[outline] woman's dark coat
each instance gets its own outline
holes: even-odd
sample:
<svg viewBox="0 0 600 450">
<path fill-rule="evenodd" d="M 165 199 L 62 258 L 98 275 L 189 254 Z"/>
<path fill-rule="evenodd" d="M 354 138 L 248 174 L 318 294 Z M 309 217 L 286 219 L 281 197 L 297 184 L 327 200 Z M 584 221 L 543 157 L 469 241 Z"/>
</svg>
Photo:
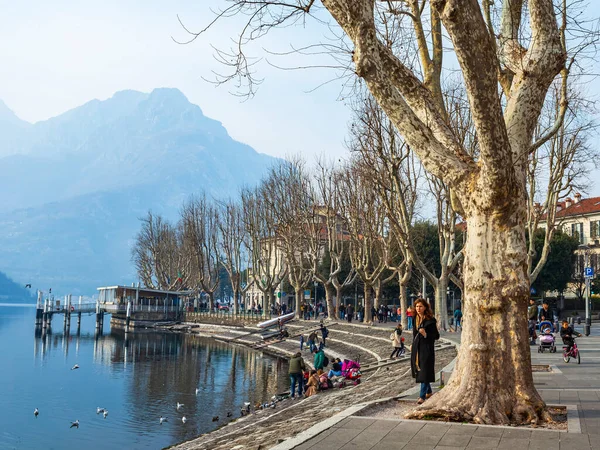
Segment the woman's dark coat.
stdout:
<svg viewBox="0 0 600 450">
<path fill-rule="evenodd" d="M 416 381 L 421 383 L 426 382 L 435 382 L 435 349 L 434 351 L 435 340 L 439 340 L 439 334 L 435 318 L 424 320 L 421 325 L 425 330 L 427 337 L 425 338 L 419 333 L 417 327 L 413 327 L 413 342 L 411 352 L 411 364 L 412 374 Z M 417 355 L 418 357 L 418 369 L 417 366 Z"/>
</svg>

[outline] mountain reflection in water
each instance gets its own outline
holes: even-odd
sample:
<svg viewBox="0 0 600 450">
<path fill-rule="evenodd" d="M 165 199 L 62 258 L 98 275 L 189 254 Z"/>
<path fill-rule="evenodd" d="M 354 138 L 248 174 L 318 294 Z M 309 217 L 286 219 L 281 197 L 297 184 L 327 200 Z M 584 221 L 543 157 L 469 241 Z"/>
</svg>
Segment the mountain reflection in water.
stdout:
<svg viewBox="0 0 600 450">
<path fill-rule="evenodd" d="M 106 320 L 104 335 L 94 338 L 94 317 L 83 317 L 80 335 L 75 334 L 76 321 L 72 320 L 71 334 L 64 334 L 60 315 L 54 318 L 52 331 L 43 337 L 34 335 L 34 309 L 22 309 L 17 313 L 0 306 L 0 353 L 8 364 L 0 374 L 0 395 L 5 405 L 0 410 L 0 422 L 7 426 L 0 433 L 0 448 L 50 448 L 63 449 L 126 448 L 130 449 L 161 448 L 211 430 L 224 423 L 230 411 L 236 418 L 244 401 L 255 403 L 268 400 L 272 395 L 288 390 L 287 361 L 244 348 L 192 335 L 138 331 L 127 334 L 119 330 L 110 331 Z M 106 419 L 95 413 L 98 406 L 110 411 Z M 69 429 L 70 422 L 78 419 L 81 424 L 79 430 Z M 160 416 L 169 417 L 169 422 L 159 426 Z M 32 411 L 37 407 L 40 411 L 39 418 L 35 418 Z M 185 404 L 180 411 L 175 410 L 177 402 Z M 219 422 L 211 422 L 213 416 L 219 416 Z M 32 343 L 34 359 L 29 356 Z M 184 415 L 188 419 L 184 425 L 181 420 Z M 74 364 L 81 366 L 76 370 L 71 370 Z"/>
</svg>

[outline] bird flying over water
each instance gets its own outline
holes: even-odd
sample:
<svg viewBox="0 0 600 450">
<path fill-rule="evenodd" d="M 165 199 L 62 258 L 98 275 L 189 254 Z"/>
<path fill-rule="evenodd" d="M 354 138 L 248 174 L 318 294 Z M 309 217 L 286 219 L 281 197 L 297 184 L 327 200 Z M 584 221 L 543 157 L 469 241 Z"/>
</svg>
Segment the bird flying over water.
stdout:
<svg viewBox="0 0 600 450">
<path fill-rule="evenodd" d="M 72 422 L 70 428 L 76 427 L 78 430 L 79 426 L 79 420 L 74 421 L 76 422 Z"/>
<path fill-rule="evenodd" d="M 25 288 L 30 288 L 33 286 L 29 283 L 25 285 Z"/>
<path fill-rule="evenodd" d="M 97 412 L 96 412 L 97 414 L 104 413 L 105 409 L 100 407 L 97 407 Z"/>
<path fill-rule="evenodd" d="M 212 419 L 213 422 L 215 422 L 219 421 L 219 416 L 214 416 Z"/>
<path fill-rule="evenodd" d="M 35 415 L 36 419 L 39 414 L 39 412 L 38 408 L 35 408 L 34 413 L 34 417 Z"/>
<path fill-rule="evenodd" d="M 79 369 L 79 368 L 78 364 L 76 364 L 70 369 L 72 370 Z"/>
<path fill-rule="evenodd" d="M 185 405 L 182 403 L 177 402 L 177 404 L 176 409 L 178 410 L 183 406 Z"/>
<path fill-rule="evenodd" d="M 164 417 L 161 416 L 159 419 L 160 424 L 161 424 L 162 426 L 163 422 L 168 422 L 168 418 Z"/>
<path fill-rule="evenodd" d="M 195 390 L 195 394 L 198 395 L 199 391 L 199 390 L 197 387 Z"/>
<path fill-rule="evenodd" d="M 108 411 L 106 409 L 105 411 L 104 409 L 103 414 L 104 419 L 106 419 L 107 415 L 108 415 Z"/>
<path fill-rule="evenodd" d="M 185 424 L 187 420 L 185 416 L 183 416 L 182 419 L 181 419 L 184 424 Z"/>
<path fill-rule="evenodd" d="M 232 413 L 231 412 L 227 412 L 227 417 L 232 417 Z"/>
</svg>

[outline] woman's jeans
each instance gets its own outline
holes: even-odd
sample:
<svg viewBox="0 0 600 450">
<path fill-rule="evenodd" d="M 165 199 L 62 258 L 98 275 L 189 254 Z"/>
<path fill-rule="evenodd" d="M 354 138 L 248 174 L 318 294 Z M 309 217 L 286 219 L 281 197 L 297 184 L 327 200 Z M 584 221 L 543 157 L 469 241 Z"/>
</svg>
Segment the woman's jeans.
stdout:
<svg viewBox="0 0 600 450">
<path fill-rule="evenodd" d="M 303 395 L 303 384 L 304 378 L 302 373 L 296 373 L 292 374 L 289 374 L 290 378 L 290 396 L 294 398 L 294 394 L 296 387 L 296 385 L 298 385 L 297 392 L 297 396 L 300 397 Z"/>
<path fill-rule="evenodd" d="M 420 392 L 419 397 L 424 400 L 425 400 L 427 394 L 431 394 L 432 392 L 431 384 L 428 382 L 426 383 L 421 383 Z"/>
<path fill-rule="evenodd" d="M 412 330 L 413 326 L 413 318 L 412 316 L 408 316 L 407 318 L 408 322 L 408 330 Z"/>
</svg>

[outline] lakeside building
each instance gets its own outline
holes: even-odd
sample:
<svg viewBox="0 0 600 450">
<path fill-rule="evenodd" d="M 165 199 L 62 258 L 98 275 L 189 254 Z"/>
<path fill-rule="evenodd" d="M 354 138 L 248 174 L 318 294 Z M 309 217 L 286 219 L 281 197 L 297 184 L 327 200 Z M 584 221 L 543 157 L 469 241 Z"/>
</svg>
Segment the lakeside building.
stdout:
<svg viewBox="0 0 600 450">
<path fill-rule="evenodd" d="M 350 236 L 344 224 L 344 218 L 335 212 L 329 212 L 325 206 L 315 206 L 312 219 L 307 221 L 307 234 L 313 234 L 313 237 L 321 241 L 319 258 L 321 259 L 325 257 L 329 233 L 335 233 L 336 240 L 341 243 L 349 241 Z M 261 242 L 261 260 L 265 262 L 261 272 L 267 271 L 272 279 L 281 279 L 281 274 L 286 272 L 289 264 L 286 260 L 281 237 L 265 238 Z M 285 305 L 287 310 L 295 310 L 295 297 L 293 292 L 284 292 L 283 286 L 288 284 L 286 275 L 281 282 L 277 285 L 274 291 L 275 303 L 281 306 Z M 244 301 L 246 308 L 250 308 L 254 305 L 260 305 L 263 309 L 269 305 L 269 300 L 254 282 L 246 293 Z M 304 299 L 308 302 L 314 303 L 316 299 L 317 282 L 310 280 L 304 288 Z M 296 259 L 300 260 L 306 257 L 297 251 Z M 249 279 L 252 278 L 252 268 L 248 268 Z M 306 295 L 307 291 L 311 293 Z"/>
<path fill-rule="evenodd" d="M 596 276 L 600 267 L 600 197 L 582 198 L 581 194 L 576 193 L 573 199 L 569 198 L 557 204 L 556 220 L 558 229 L 567 234 L 578 239 L 580 244 L 576 251 L 577 259 L 575 270 L 575 277 L 582 277 L 584 272 L 584 267 L 592 267 Z M 540 228 L 546 228 L 546 223 L 543 217 L 539 224 Z"/>
<path fill-rule="evenodd" d="M 188 291 L 172 291 L 144 288 L 137 286 L 127 286 L 118 285 L 98 288 L 98 301 L 104 311 L 112 313 L 111 325 L 122 326 L 125 322 L 128 304 L 130 304 L 130 312 L 133 325 L 137 322 L 142 323 L 148 321 L 176 320 L 181 313 L 183 303 L 185 298 L 192 293 Z"/>
</svg>

